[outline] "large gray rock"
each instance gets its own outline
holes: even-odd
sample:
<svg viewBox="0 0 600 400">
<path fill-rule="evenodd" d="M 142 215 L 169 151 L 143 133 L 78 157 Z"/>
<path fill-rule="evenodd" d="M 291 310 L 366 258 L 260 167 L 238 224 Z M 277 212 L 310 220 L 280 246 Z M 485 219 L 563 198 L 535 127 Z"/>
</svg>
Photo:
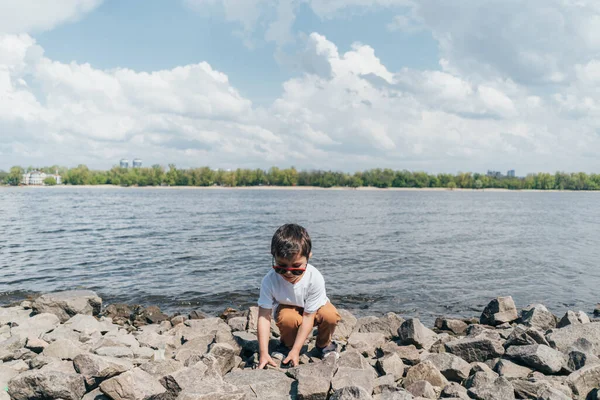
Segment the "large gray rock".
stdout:
<svg viewBox="0 0 600 400">
<path fill-rule="evenodd" d="M 373 392 L 374 381 L 377 376 L 373 368 L 367 369 L 358 369 L 343 367 L 339 367 L 335 373 L 331 383 L 332 389 L 335 391 L 339 390 L 345 387 L 358 386 L 366 390 L 369 394 Z"/>
<path fill-rule="evenodd" d="M 393 376 L 394 380 L 399 380 L 403 376 L 405 368 L 404 364 L 398 353 L 394 353 L 378 359 L 377 362 L 377 367 L 380 372 L 384 375 L 389 375 Z"/>
<path fill-rule="evenodd" d="M 461 358 L 449 353 L 440 353 L 438 354 L 431 354 L 425 357 L 425 360 L 432 362 L 435 367 L 450 381 L 461 382 L 469 376 L 469 372 L 471 368 L 470 364 L 465 361 Z"/>
<path fill-rule="evenodd" d="M 487 325 L 494 326 L 502 324 L 506 322 L 512 322 L 518 318 L 517 310 L 514 302 L 511 296 L 507 296 L 505 297 L 498 297 L 490 302 L 483 311 L 480 317 L 480 323 Z"/>
<path fill-rule="evenodd" d="M 112 346 L 108 347 L 102 347 L 95 349 L 95 353 L 100 356 L 104 356 L 120 358 L 133 358 L 134 354 L 130 348 L 124 347 L 119 347 Z"/>
<path fill-rule="evenodd" d="M 338 323 L 333 335 L 333 339 L 336 340 L 346 341 L 350 336 L 354 330 L 357 323 L 357 318 L 353 316 L 350 312 L 344 309 L 338 309 L 341 319 Z"/>
<path fill-rule="evenodd" d="M 556 327 L 557 319 L 544 305 L 540 304 L 535 304 L 527 307 L 522 310 L 521 315 L 521 320 L 522 324 L 540 329 L 544 331 L 551 329 Z"/>
<path fill-rule="evenodd" d="M 581 311 L 576 312 L 569 310 L 565 314 L 560 320 L 557 324 L 557 328 L 562 328 L 569 325 L 578 325 L 587 323 L 591 323 L 589 316 L 585 312 Z"/>
<path fill-rule="evenodd" d="M 600 322 L 592 322 L 587 324 L 573 325 L 569 325 L 563 328 L 556 329 L 546 335 L 546 338 L 552 347 L 560 351 L 565 353 L 569 351 L 569 348 L 579 340 L 584 339 L 588 340 L 596 349 L 600 349 Z"/>
<path fill-rule="evenodd" d="M 398 330 L 404 321 L 404 319 L 392 312 L 390 312 L 380 318 L 370 319 L 360 319 L 357 323 L 358 332 L 363 333 L 382 333 L 387 340 L 397 337 L 398 333 Z"/>
<path fill-rule="evenodd" d="M 72 360 L 78 355 L 83 353 L 87 353 L 87 351 L 81 348 L 78 342 L 76 343 L 67 339 L 59 339 L 49 344 L 44 350 L 42 354 L 47 357 L 54 357 L 59 358 L 65 360 Z"/>
<path fill-rule="evenodd" d="M 422 348 L 428 351 L 434 343 L 438 340 L 438 336 L 435 332 L 425 327 L 417 318 L 411 318 L 402 323 L 402 324 L 398 331 L 398 335 L 402 344 L 407 345 L 413 344 L 418 348 Z"/>
<path fill-rule="evenodd" d="M 587 395 L 595 388 L 600 388 L 600 364 L 584 367 L 570 374 L 566 380 L 565 383 L 571 388 L 576 399 L 586 399 Z"/>
<path fill-rule="evenodd" d="M 158 379 L 184 368 L 184 364 L 179 361 L 172 359 L 166 359 L 162 360 L 153 360 L 142 364 L 138 367 Z"/>
<path fill-rule="evenodd" d="M 485 372 L 477 372 L 466 381 L 465 385 L 468 389 L 468 393 L 470 397 L 480 400 L 515 400 L 514 389 L 510 382 L 505 377 L 495 377 L 492 375 Z"/>
<path fill-rule="evenodd" d="M 109 357 L 102 357 L 88 353 L 86 354 L 80 354 L 73 359 L 73 363 L 75 370 L 83 376 L 88 387 L 95 387 L 105 380 L 134 368 L 131 361 Z"/>
<path fill-rule="evenodd" d="M 11 333 L 14 337 L 16 335 L 24 337 L 40 337 L 46 333 L 51 331 L 57 327 L 60 323 L 59 317 L 49 313 L 44 313 L 42 314 L 36 315 L 24 321 L 18 326 L 11 328 Z"/>
<path fill-rule="evenodd" d="M 215 343 L 211 346 L 208 354 L 212 355 L 216 359 L 218 366 L 218 370 L 222 376 L 223 376 L 232 370 L 236 365 L 236 352 L 234 348 L 230 345 L 226 343 Z"/>
<path fill-rule="evenodd" d="M 99 388 L 97 388 L 93 390 L 85 394 L 85 396 L 80 400 L 111 400 L 101 392 Z"/>
<path fill-rule="evenodd" d="M 17 400 L 42 399 L 51 399 L 80 400 L 86 392 L 84 382 L 82 377 L 75 373 L 67 373 L 59 370 L 45 369 L 27 371 L 22 373 L 10 380 L 8 387 L 8 391 L 12 399 Z"/>
<path fill-rule="evenodd" d="M 4 391 L 4 390 L 8 385 L 8 383 L 11 379 L 19 374 L 19 372 L 12 368 L 6 366 L 2 364 L 0 364 L 0 392 Z M 7 394 L 7 399 L 5 400 L 8 400 L 8 396 Z M 2 399 L 0 396 L 0 399 L 4 400 L 6 399 Z"/>
<path fill-rule="evenodd" d="M 378 348 L 378 354 L 385 356 L 391 354 L 398 354 L 402 360 L 404 364 L 410 365 L 414 365 L 420 362 L 420 354 L 415 345 L 402 346 L 398 346 L 395 342 L 387 342 Z"/>
<path fill-rule="evenodd" d="M 0 326 L 5 325 L 11 324 L 19 325 L 30 317 L 31 311 L 18 306 L 16 307 L 0 307 Z"/>
<path fill-rule="evenodd" d="M 559 390 L 555 388 L 549 387 L 547 387 L 542 390 L 539 394 L 536 400 L 570 400 L 571 398 L 564 393 Z"/>
<path fill-rule="evenodd" d="M 557 373 L 566 365 L 566 360 L 564 354 L 545 345 L 529 345 L 525 346 L 512 346 L 507 349 L 506 356 L 520 363 L 544 373 L 550 374 Z"/>
<path fill-rule="evenodd" d="M 348 386 L 343 388 L 342 388 L 335 391 L 330 398 L 330 400 L 372 400 L 371 394 L 363 388 L 359 386 Z"/>
<path fill-rule="evenodd" d="M 245 393 L 247 400 L 254 399 L 290 399 L 296 397 L 295 384 L 294 380 L 286 376 L 284 372 L 268 369 L 246 369 L 244 370 L 235 370 L 225 376 L 224 381 L 229 384 L 236 387 L 240 390 Z"/>
<path fill-rule="evenodd" d="M 568 353 L 567 357 L 568 359 L 566 367 L 569 372 L 572 372 L 589 365 L 600 364 L 600 359 L 592 353 L 588 351 L 584 351 L 579 349 L 573 349 Z"/>
<path fill-rule="evenodd" d="M 9 338 L 1 342 L 0 343 L 0 361 L 8 361 L 13 360 L 19 358 L 20 352 L 26 344 L 26 338 L 19 335 L 14 335 Z"/>
<path fill-rule="evenodd" d="M 139 368 L 135 368 L 100 383 L 100 390 L 109 397 L 114 400 L 146 400 L 158 395 L 166 392 L 166 389 L 152 376 Z"/>
<path fill-rule="evenodd" d="M 467 337 L 452 341 L 445 344 L 446 351 L 459 357 L 468 362 L 483 362 L 490 359 L 502 356 L 505 352 L 502 341 L 484 334 L 472 337 Z"/>
<path fill-rule="evenodd" d="M 32 307 L 36 314 L 45 313 L 50 313 L 55 315 L 59 318 L 61 322 L 66 322 L 73 316 L 77 314 L 92 315 L 97 315 L 101 312 L 102 300 L 95 292 L 86 290 L 75 290 L 71 291 L 67 291 L 45 294 L 34 300 Z"/>
<path fill-rule="evenodd" d="M 183 391 L 190 393 L 202 394 L 219 393 L 235 392 L 237 388 L 225 382 L 217 369 L 216 363 L 210 363 L 198 362 L 192 366 L 174 372 L 164 377 L 160 380 L 161 384 L 172 393 L 177 394 Z"/>
<path fill-rule="evenodd" d="M 376 400 L 412 400 L 416 398 L 410 393 L 406 390 L 402 388 L 396 388 L 392 390 L 383 390 L 380 394 L 376 394 L 373 398 Z"/>
<path fill-rule="evenodd" d="M 421 380 L 413 383 L 405 388 L 417 398 L 436 399 L 438 398 L 435 388 L 427 381 Z"/>
<path fill-rule="evenodd" d="M 363 354 L 371 357 L 375 355 L 377 348 L 382 346 L 386 341 L 384 334 L 380 333 L 361 333 L 355 332 L 351 334 L 348 340 L 348 345 L 349 347 L 357 350 Z"/>
<path fill-rule="evenodd" d="M 433 386 L 439 387 L 440 389 L 446 386 L 449 382 L 439 370 L 435 366 L 431 361 L 425 360 L 409 369 L 404 380 L 404 387 L 407 388 L 413 383 L 421 380 L 428 381 Z"/>
<path fill-rule="evenodd" d="M 532 371 L 531 369 L 517 364 L 508 360 L 502 359 L 498 361 L 494 367 L 494 371 L 500 375 L 510 380 L 515 379 L 523 379 L 527 378 Z"/>
<path fill-rule="evenodd" d="M 469 400 L 470 398 L 467 393 L 467 389 L 455 382 L 450 382 L 447 386 L 443 388 L 440 397 L 443 398 L 451 398 L 465 400 Z"/>
<path fill-rule="evenodd" d="M 297 390 L 299 400 L 305 399 L 312 400 L 325 400 L 328 394 L 333 376 L 337 368 L 337 360 L 333 357 L 326 357 L 324 360 L 314 363 L 297 366 L 288 370 L 287 374 L 298 381 Z"/>
<path fill-rule="evenodd" d="M 468 324 L 462 320 L 446 318 L 442 317 L 438 317 L 435 322 L 435 327 L 440 330 L 445 331 L 449 331 L 457 335 L 464 335 L 468 327 Z"/>
<path fill-rule="evenodd" d="M 545 337 L 545 333 L 534 327 L 529 327 L 522 325 L 517 325 L 508 336 L 504 345 L 505 349 L 511 346 L 518 346 L 534 344 L 538 344 L 549 345 Z"/>
</svg>

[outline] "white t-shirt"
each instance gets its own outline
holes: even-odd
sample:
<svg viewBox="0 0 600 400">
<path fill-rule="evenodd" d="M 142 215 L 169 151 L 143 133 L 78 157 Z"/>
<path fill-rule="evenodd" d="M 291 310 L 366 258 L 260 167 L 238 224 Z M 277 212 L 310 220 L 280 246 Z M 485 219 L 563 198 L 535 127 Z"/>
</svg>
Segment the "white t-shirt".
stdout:
<svg viewBox="0 0 600 400">
<path fill-rule="evenodd" d="M 258 306 L 267 309 L 271 309 L 274 311 L 279 304 L 290 305 L 304 308 L 304 312 L 309 313 L 315 312 L 329 301 L 326 295 L 325 284 L 322 274 L 313 266 L 308 264 L 305 272 L 300 281 L 294 284 L 286 281 L 283 277 L 272 270 L 262 279 Z"/>
</svg>

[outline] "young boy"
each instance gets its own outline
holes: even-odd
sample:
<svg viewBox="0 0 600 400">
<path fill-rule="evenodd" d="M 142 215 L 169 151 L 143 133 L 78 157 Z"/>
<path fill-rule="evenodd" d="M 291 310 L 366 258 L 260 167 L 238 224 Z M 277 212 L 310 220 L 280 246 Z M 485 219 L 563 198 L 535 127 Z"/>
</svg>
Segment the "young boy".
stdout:
<svg viewBox="0 0 600 400">
<path fill-rule="evenodd" d="M 260 358 L 258 368 L 262 370 L 267 364 L 277 366 L 269 354 L 268 346 L 270 335 L 271 315 L 275 310 L 276 323 L 280 331 L 280 342 L 290 350 L 283 363 L 293 366 L 299 365 L 299 354 L 314 325 L 319 326 L 316 345 L 322 356 L 335 351 L 338 346 L 331 339 L 336 326 L 341 318 L 336 309 L 327 298 L 323 276 L 316 268 L 308 263 L 312 246 L 308 232 L 301 226 L 294 224 L 286 224 L 277 229 L 271 241 L 271 253 L 273 257 L 272 268 L 262 280 L 259 300 L 258 335 Z"/>
</svg>

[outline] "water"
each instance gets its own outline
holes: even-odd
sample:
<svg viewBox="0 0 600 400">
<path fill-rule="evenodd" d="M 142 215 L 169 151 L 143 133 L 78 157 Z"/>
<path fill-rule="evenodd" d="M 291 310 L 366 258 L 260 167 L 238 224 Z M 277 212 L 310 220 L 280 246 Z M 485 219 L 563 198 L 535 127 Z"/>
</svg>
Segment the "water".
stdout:
<svg viewBox="0 0 600 400">
<path fill-rule="evenodd" d="M 478 316 L 491 297 L 512 295 L 518 307 L 541 302 L 558 315 L 571 308 L 590 312 L 598 300 L 600 245 L 600 202 L 598 193 L 481 192 L 439 191 L 213 190 L 105 188 L 0 188 L 0 305 L 22 299 L 28 294 L 78 288 L 94 289 L 107 303 L 154 304 L 169 312 L 199 309 L 214 315 L 228 306 L 239 308 L 256 304 L 261 277 L 270 269 L 270 238 L 277 227 L 286 222 L 297 222 L 307 228 L 313 240 L 313 264 L 324 274 L 329 297 L 335 305 L 349 309 L 358 315 L 378 315 L 390 311 L 431 322 L 438 315 L 461 317 Z"/>
</svg>

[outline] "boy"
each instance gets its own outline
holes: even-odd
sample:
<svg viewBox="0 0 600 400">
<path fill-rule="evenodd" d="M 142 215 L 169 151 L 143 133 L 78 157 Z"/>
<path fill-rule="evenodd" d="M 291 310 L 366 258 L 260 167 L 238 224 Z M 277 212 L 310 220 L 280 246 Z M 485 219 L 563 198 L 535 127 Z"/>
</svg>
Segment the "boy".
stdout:
<svg viewBox="0 0 600 400">
<path fill-rule="evenodd" d="M 282 345 L 290 349 L 287 357 L 283 360 L 283 364 L 299 365 L 299 353 L 314 325 L 319 326 L 316 345 L 322 356 L 336 351 L 337 345 L 331 341 L 336 326 L 341 318 L 336 309 L 329 301 L 326 295 L 324 279 L 320 272 L 307 262 L 312 255 L 312 246 L 310 237 L 304 228 L 295 224 L 286 224 L 277 229 L 271 241 L 271 253 L 273 257 L 272 268 L 262 280 L 259 300 L 258 335 L 260 358 L 258 368 L 262 370 L 267 364 L 277 366 L 269 354 L 268 347 L 270 335 L 271 316 L 274 311 Z"/>
</svg>

